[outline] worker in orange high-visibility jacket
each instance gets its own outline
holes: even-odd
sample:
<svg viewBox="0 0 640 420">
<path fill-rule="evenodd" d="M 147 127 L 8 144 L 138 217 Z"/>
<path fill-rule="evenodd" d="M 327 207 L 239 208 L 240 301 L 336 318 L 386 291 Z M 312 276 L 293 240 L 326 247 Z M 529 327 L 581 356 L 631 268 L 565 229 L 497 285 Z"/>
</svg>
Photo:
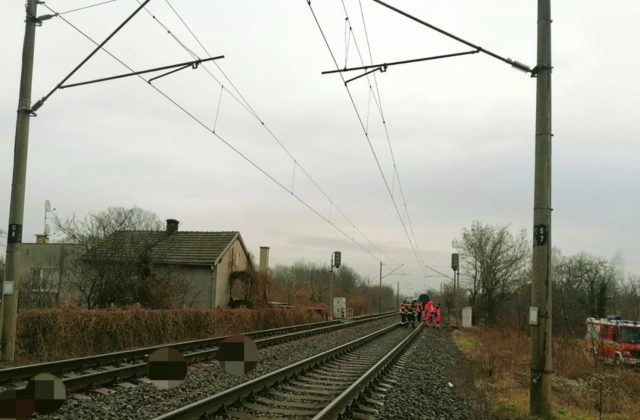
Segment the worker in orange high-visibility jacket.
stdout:
<svg viewBox="0 0 640 420">
<path fill-rule="evenodd" d="M 431 317 L 434 309 L 432 300 L 430 298 L 425 305 L 424 310 L 424 325 L 429 328 L 431 321 Z"/>
<path fill-rule="evenodd" d="M 439 330 L 440 328 L 441 312 L 439 303 L 437 303 L 433 311 L 434 313 L 434 319 L 435 323 L 434 328 Z"/>
<path fill-rule="evenodd" d="M 417 321 L 418 323 L 422 322 L 422 317 L 424 309 L 424 304 L 422 301 L 418 301 L 418 303 L 416 307 L 416 311 Z"/>
<path fill-rule="evenodd" d="M 406 299 L 401 302 L 399 310 L 400 310 L 401 318 L 401 322 L 403 327 L 406 326 L 408 319 L 409 304 L 407 300 Z"/>
<path fill-rule="evenodd" d="M 407 324 L 410 320 L 411 324 L 411 328 L 415 328 L 415 321 L 417 309 L 417 300 L 412 300 L 412 301 L 409 305 L 409 311 L 407 319 Z"/>
</svg>

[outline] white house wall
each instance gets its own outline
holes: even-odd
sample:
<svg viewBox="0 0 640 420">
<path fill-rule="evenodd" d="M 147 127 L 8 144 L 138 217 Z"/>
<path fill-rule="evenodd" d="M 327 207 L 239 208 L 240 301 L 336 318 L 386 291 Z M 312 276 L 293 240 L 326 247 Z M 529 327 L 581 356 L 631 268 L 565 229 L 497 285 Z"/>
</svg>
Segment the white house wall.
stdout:
<svg viewBox="0 0 640 420">
<path fill-rule="evenodd" d="M 216 282 L 215 307 L 227 307 L 229 301 L 230 293 L 229 278 L 232 272 L 237 271 L 243 271 L 248 269 L 250 265 L 248 258 L 239 240 L 237 238 L 221 259 L 216 270 Z"/>
</svg>

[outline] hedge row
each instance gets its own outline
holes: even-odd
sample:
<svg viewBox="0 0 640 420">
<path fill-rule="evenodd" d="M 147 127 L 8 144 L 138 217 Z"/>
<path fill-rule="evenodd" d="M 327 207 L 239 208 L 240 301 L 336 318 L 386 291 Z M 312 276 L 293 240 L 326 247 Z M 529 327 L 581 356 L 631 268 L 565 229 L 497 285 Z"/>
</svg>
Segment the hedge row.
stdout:
<svg viewBox="0 0 640 420">
<path fill-rule="evenodd" d="M 197 309 L 151 310 L 138 307 L 89 310 L 63 306 L 58 308 L 24 310 L 19 313 L 17 337 L 17 358 L 20 363 L 56 360 L 177 342 L 313 322 L 322 321 L 326 314 L 303 308 L 284 309 L 274 308 L 256 310 L 246 309 L 225 309 L 207 310 Z"/>
</svg>

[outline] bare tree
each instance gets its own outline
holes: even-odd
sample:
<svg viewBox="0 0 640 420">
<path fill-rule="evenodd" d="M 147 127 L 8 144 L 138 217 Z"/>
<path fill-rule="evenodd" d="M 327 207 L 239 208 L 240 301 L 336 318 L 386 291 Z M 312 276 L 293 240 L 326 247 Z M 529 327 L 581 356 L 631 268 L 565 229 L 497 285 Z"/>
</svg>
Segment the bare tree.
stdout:
<svg viewBox="0 0 640 420">
<path fill-rule="evenodd" d="M 72 261 L 71 273 L 68 285 L 79 294 L 83 303 L 87 308 L 104 307 L 114 304 L 124 305 L 138 303 L 152 307 L 164 307 L 170 304 L 178 304 L 176 287 L 184 289 L 185 282 L 174 276 L 169 276 L 160 269 L 152 258 L 153 247 L 166 238 L 160 233 L 164 225 L 154 213 L 136 207 L 126 208 L 113 207 L 101 212 L 91 214 L 83 219 L 79 219 L 74 216 L 63 221 L 56 217 L 54 221 L 56 227 L 64 236 L 66 241 L 77 244 L 80 248 L 81 257 Z M 127 235 L 131 231 L 146 231 L 147 235 Z M 186 292 L 182 291 L 182 295 L 186 297 Z M 169 298 L 169 294 L 175 295 Z"/>
<path fill-rule="evenodd" d="M 584 252 L 581 252 L 573 256 L 567 257 L 559 257 L 554 268 L 555 292 L 559 297 L 557 301 L 560 309 L 559 316 L 565 326 L 573 332 L 582 331 L 585 319 L 590 316 L 604 317 L 615 294 L 616 286 L 616 271 L 610 263 L 603 259 Z"/>
<path fill-rule="evenodd" d="M 640 276 L 632 274 L 630 274 L 622 285 L 622 295 L 621 312 L 625 318 L 629 318 L 633 320 L 640 320 Z"/>
<path fill-rule="evenodd" d="M 502 300 L 515 290 L 521 278 L 525 275 L 528 259 L 530 246 L 526 238 L 526 231 L 522 230 L 517 236 L 513 236 L 508 230 L 509 226 L 496 226 L 484 225 L 475 220 L 470 228 L 463 228 L 462 238 L 453 240 L 453 247 L 459 252 L 462 261 L 461 272 L 468 280 L 470 304 L 474 306 L 476 312 L 485 316 L 488 323 L 495 324 L 497 312 L 497 306 L 502 304 Z"/>
<path fill-rule="evenodd" d="M 346 297 L 348 307 L 353 309 L 357 314 L 377 312 L 381 298 L 383 310 L 395 309 L 396 305 L 395 289 L 385 284 L 381 290 L 376 282 L 371 282 L 369 278 L 364 278 L 348 266 L 344 265 L 333 275 L 327 266 L 299 261 L 289 266 L 279 265 L 274 268 L 272 272 L 275 289 L 280 291 L 279 299 L 285 299 L 292 304 L 301 304 L 311 302 L 328 302 L 329 284 L 332 274 L 333 276 L 334 296 Z"/>
</svg>

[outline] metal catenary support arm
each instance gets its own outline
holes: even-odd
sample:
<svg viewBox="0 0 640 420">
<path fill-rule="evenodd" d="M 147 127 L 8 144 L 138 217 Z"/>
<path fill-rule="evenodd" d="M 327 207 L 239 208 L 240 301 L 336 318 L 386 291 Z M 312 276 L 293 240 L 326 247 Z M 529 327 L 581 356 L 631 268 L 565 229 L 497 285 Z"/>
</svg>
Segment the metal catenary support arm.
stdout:
<svg viewBox="0 0 640 420">
<path fill-rule="evenodd" d="M 390 66 L 410 63 L 434 60 L 478 53 L 480 50 L 474 50 L 470 51 L 440 55 L 421 58 L 405 60 L 393 62 L 377 64 L 348 68 L 326 71 L 325 71 L 320 74 L 327 74 L 344 72 L 360 70 L 365 70 L 375 68 L 373 71 L 380 69 L 382 72 L 386 71 L 386 68 Z M 364 74 L 356 77 L 347 81 L 347 82 L 363 76 L 372 72 L 368 72 Z"/>
<path fill-rule="evenodd" d="M 204 59 L 200 59 L 182 63 L 170 65 L 144 70 L 97 79 L 65 85 L 59 85 L 57 88 L 62 89 L 91 84 L 106 81 L 144 74 L 169 69 L 176 69 L 150 79 L 149 82 L 184 69 L 188 67 L 197 68 L 200 63 L 224 58 L 224 55 L 213 57 Z"/>
<path fill-rule="evenodd" d="M 35 103 L 31 108 L 31 112 L 33 113 L 38 110 L 51 95 L 57 90 L 74 74 L 98 51 L 130 21 L 139 11 L 143 9 L 150 0 L 146 0 L 128 17 L 103 41 L 84 59 L 58 84 L 46 95 Z"/>
<path fill-rule="evenodd" d="M 481 52 L 506 63 L 519 70 L 528 73 L 534 74 L 534 70 L 522 63 L 512 59 L 503 57 L 497 54 L 483 48 L 448 32 L 407 13 L 388 4 L 380 0 L 372 0 L 377 3 L 390 9 L 416 22 L 421 24 L 446 36 L 473 48 L 479 52 Z"/>
</svg>

